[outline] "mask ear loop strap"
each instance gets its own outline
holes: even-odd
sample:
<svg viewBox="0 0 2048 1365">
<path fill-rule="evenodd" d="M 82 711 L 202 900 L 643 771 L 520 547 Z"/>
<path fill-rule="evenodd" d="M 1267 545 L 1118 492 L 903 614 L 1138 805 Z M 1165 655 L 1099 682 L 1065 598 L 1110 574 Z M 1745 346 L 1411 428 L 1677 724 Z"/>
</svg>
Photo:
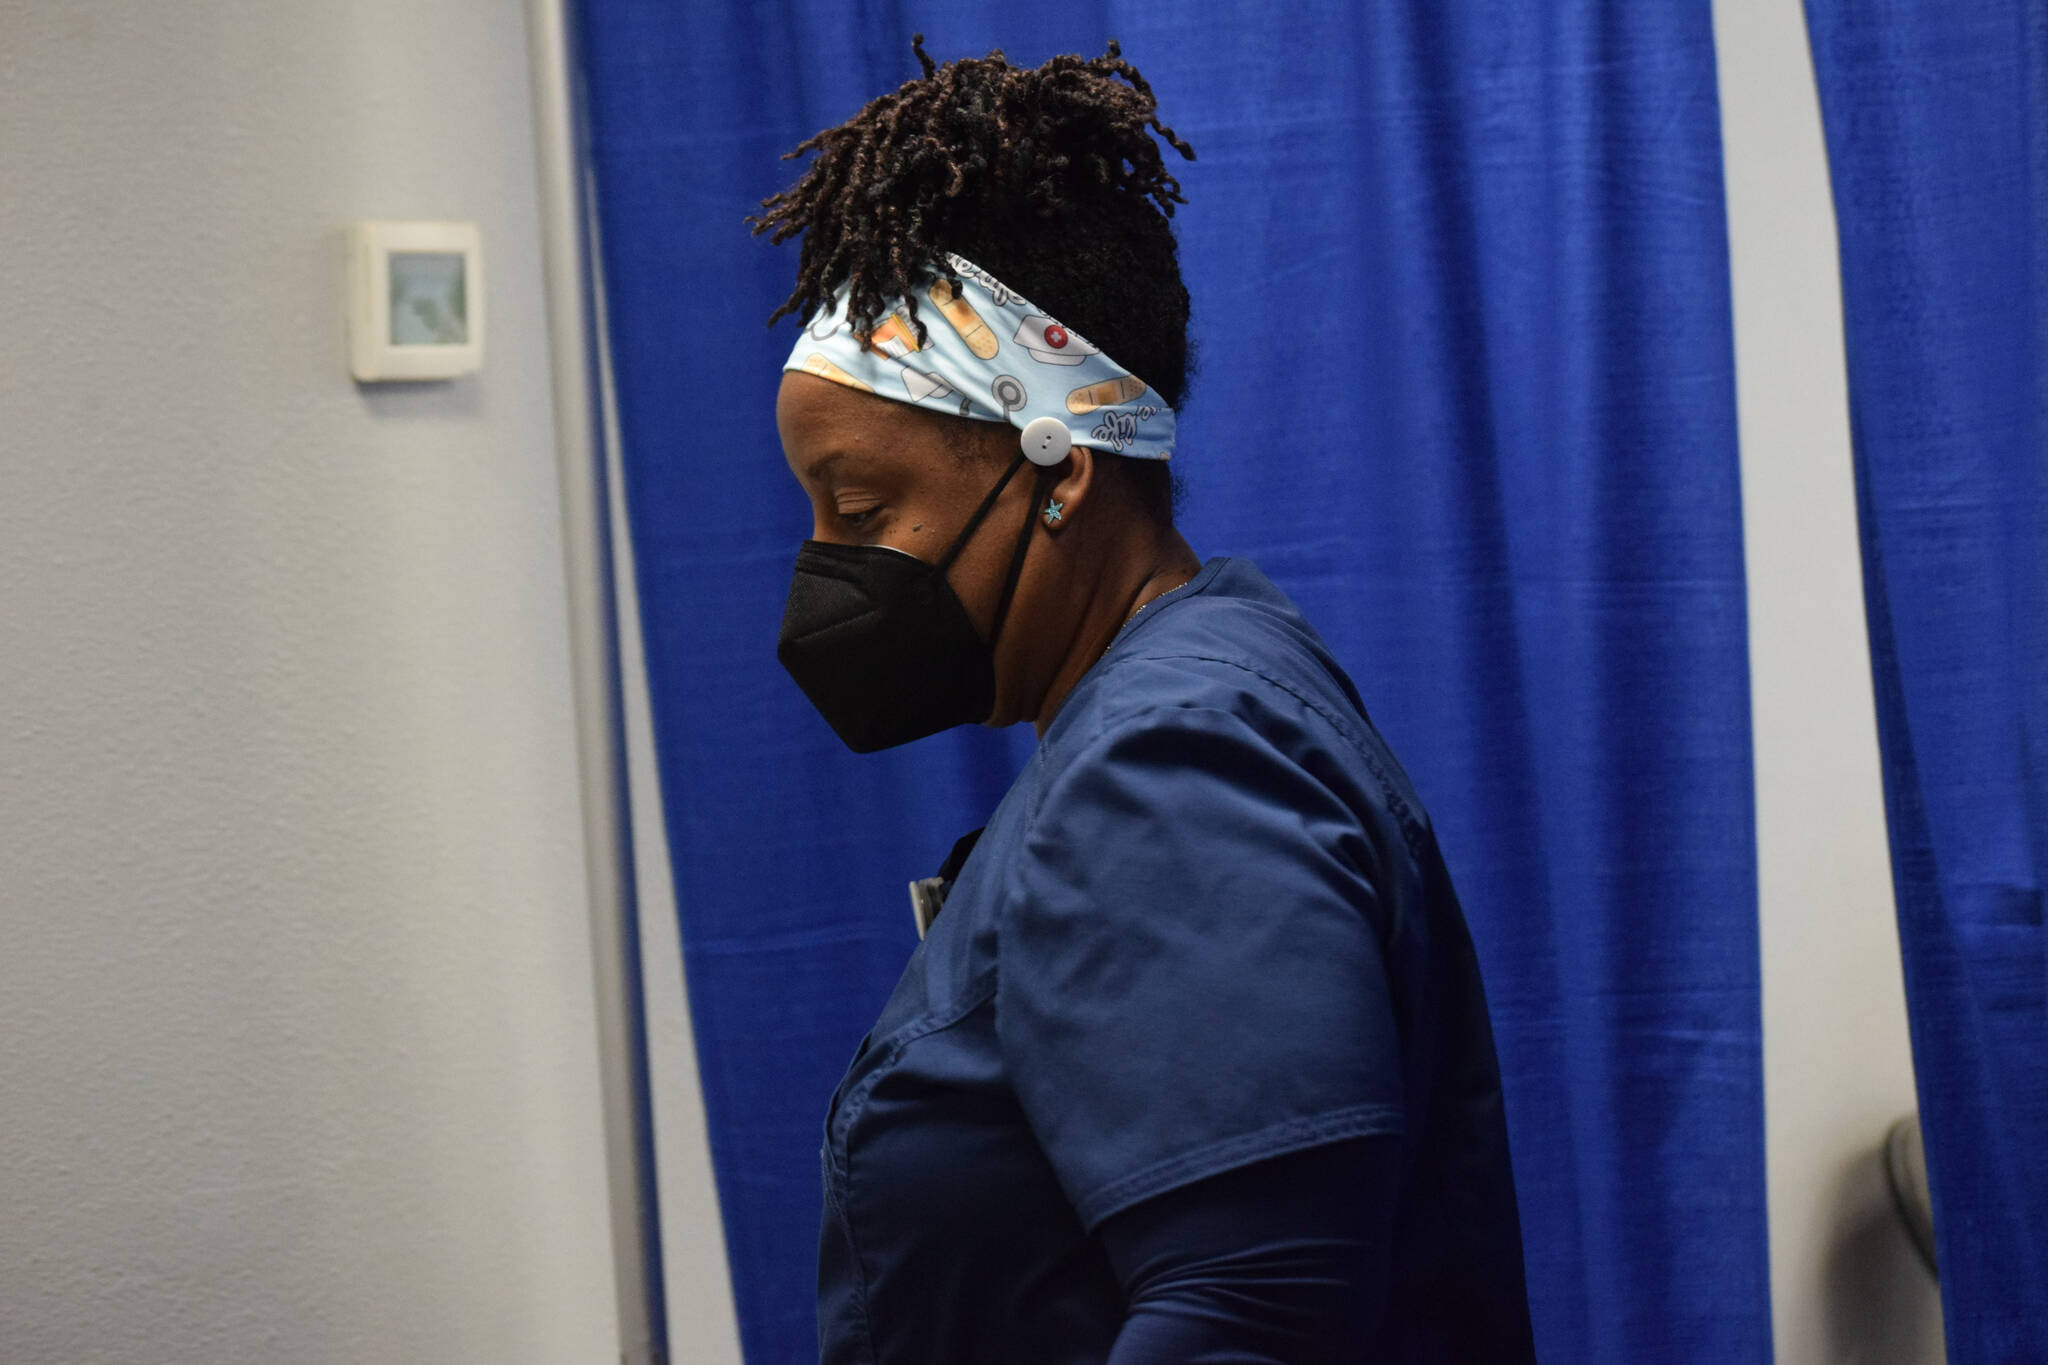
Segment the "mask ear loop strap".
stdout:
<svg viewBox="0 0 2048 1365">
<path fill-rule="evenodd" d="M 1041 468 L 1035 481 L 1033 498 L 1026 504 L 1026 517 L 1014 547 L 1010 567 L 989 635 L 989 647 L 993 649 L 1008 613 L 1018 584 L 1033 530 L 1037 524 L 1036 510 L 1057 478 L 1054 469 Z"/>
<path fill-rule="evenodd" d="M 950 547 L 934 566 L 941 576 L 946 573 L 965 546 L 972 534 L 991 509 L 999 496 L 1017 471 L 1028 461 L 1021 451 L 999 480 L 986 496 Z"/>
</svg>

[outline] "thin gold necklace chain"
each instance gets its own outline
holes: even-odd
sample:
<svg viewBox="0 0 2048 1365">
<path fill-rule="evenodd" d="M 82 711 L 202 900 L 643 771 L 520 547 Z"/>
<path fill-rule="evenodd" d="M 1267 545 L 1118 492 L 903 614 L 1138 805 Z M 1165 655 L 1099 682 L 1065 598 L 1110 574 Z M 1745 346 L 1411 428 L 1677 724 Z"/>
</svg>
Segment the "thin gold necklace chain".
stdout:
<svg viewBox="0 0 2048 1365">
<path fill-rule="evenodd" d="M 1188 587 L 1197 575 L 1193 575 L 1182 583 L 1139 605 L 1119 628 L 1118 637 L 1130 628 L 1145 611 L 1173 596 Z"/>
</svg>

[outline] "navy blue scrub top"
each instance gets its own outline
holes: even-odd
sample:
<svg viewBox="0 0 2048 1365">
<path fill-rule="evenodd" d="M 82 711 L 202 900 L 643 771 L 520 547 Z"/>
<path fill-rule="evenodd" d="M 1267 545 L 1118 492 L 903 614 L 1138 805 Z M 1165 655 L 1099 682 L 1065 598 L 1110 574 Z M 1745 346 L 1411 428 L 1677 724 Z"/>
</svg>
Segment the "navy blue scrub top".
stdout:
<svg viewBox="0 0 2048 1365">
<path fill-rule="evenodd" d="M 1398 1135 L 1406 1162 L 1393 1231 L 1388 1311 L 1359 1360 L 1513 1362 L 1529 1359 L 1525 1279 L 1495 1053 L 1471 941 L 1422 807 L 1339 666 L 1291 602 L 1246 560 L 1212 559 L 1188 585 L 1143 609 L 1077 685 L 957 874 L 939 914 L 833 1097 L 825 1128 L 819 1312 L 824 1365 L 1102 1364 L 1123 1321 L 1125 1303 L 1095 1228 L 1132 1204 L 1251 1163 L 1365 1135 Z"/>
</svg>

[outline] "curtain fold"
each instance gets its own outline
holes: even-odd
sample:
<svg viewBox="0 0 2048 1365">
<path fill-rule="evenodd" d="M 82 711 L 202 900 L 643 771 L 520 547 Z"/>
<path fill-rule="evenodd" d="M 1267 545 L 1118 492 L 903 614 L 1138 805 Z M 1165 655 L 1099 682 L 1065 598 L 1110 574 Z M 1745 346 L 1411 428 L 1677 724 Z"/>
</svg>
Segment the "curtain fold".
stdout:
<svg viewBox="0 0 2048 1365">
<path fill-rule="evenodd" d="M 1452 0 L 1421 6 L 1241 3 L 667 5 L 587 0 L 584 49 L 631 526 L 694 1026 L 744 1343 L 752 1361 L 801 1360 L 811 1348 L 818 1128 L 830 1089 L 915 941 L 904 889 L 992 808 L 1032 737 L 959 731 L 864 759 L 846 753 L 776 666 L 773 647 L 792 556 L 809 514 L 776 446 L 772 399 L 794 330 L 760 326 L 794 278 L 794 252 L 749 241 L 740 219 L 795 173 L 779 154 L 914 74 L 913 29 L 940 59 L 1003 47 L 1019 63 L 1121 40 L 1201 159 L 1185 169 L 1180 230 L 1201 361 L 1181 428 L 1186 530 L 1199 552 L 1248 554 L 1297 598 L 1343 659 L 1432 810 L 1483 958 L 1501 1052 L 1539 1347 L 1547 1361 L 1769 1360 L 1750 736 L 1727 262 L 1710 7 Z"/>
<path fill-rule="evenodd" d="M 2048 936 L 2043 927 L 2043 872 L 2048 869 L 2048 0 L 1887 0 L 1873 6 L 1806 0 L 1838 219 L 1854 459 L 1886 803 L 1922 1129 L 1933 1199 L 1949 1359 L 1957 1365 L 2048 1361 Z"/>
</svg>

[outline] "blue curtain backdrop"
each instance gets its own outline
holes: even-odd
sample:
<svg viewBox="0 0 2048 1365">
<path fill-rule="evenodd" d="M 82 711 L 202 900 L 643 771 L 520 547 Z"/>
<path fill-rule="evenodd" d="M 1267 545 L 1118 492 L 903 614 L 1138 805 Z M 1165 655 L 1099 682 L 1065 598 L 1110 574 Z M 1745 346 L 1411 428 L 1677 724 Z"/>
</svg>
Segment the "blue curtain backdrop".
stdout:
<svg viewBox="0 0 2048 1365">
<path fill-rule="evenodd" d="M 2043 932 L 2043 880 L 2048 871 L 2048 0 L 1807 0 L 1839 227 L 1851 413 L 1874 678 L 1913 1049 L 1936 1226 L 1949 1356 L 1954 1365 L 2037 1365 L 2048 1360 L 2048 935 Z"/>
<path fill-rule="evenodd" d="M 780 460 L 771 403 L 794 328 L 761 327 L 792 281 L 795 253 L 749 240 L 740 219 L 795 173 L 778 155 L 916 73 L 908 40 L 920 28 L 940 59 L 1002 48 L 1023 63 L 1119 37 L 1201 159 L 1181 172 L 1190 203 L 1178 218 L 1201 355 L 1180 454 L 1197 550 L 1251 555 L 1301 603 L 1341 655 L 1432 808 L 1479 943 L 1501 1047 L 1540 1351 L 1556 1363 L 1769 1360 L 1752 789 L 1727 263 L 1710 6 L 1442 0 L 1419 4 L 1268 4 L 664 3 L 588 0 L 583 34 L 630 512 L 693 1019 L 745 1348 L 753 1362 L 797 1361 L 812 1350 L 818 1129 L 829 1091 L 915 942 L 903 884 L 929 870 L 998 800 L 1031 735 L 956 732 L 865 759 L 847 754 L 777 668 L 773 641 L 807 506 Z"/>
</svg>

